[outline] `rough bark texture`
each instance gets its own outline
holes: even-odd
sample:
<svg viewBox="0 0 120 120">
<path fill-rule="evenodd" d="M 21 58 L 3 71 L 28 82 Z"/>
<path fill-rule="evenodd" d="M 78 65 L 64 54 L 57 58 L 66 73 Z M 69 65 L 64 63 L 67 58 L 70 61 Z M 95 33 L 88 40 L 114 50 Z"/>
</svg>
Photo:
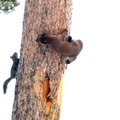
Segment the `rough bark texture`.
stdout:
<svg viewBox="0 0 120 120">
<path fill-rule="evenodd" d="M 37 43 L 36 40 L 39 34 L 46 33 L 52 33 L 56 34 L 62 30 L 66 28 L 69 30 L 71 17 L 71 0 L 26 0 L 23 27 L 22 41 L 21 45 L 20 58 L 19 68 L 16 83 L 15 93 L 15 97 L 13 107 L 12 120 L 59 120 L 61 105 L 62 83 L 62 79 L 65 69 L 65 65 L 64 58 L 53 50 L 50 46 Z"/>
</svg>

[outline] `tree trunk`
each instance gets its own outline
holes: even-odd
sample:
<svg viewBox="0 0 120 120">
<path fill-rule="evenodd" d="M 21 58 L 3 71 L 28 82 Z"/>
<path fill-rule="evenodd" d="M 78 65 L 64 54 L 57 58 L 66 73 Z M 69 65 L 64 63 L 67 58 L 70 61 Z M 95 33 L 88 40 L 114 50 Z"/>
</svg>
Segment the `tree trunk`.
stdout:
<svg viewBox="0 0 120 120">
<path fill-rule="evenodd" d="M 62 80 L 64 73 L 66 64 L 65 66 L 64 58 L 56 52 L 53 48 L 48 45 L 38 44 L 37 40 L 36 42 L 37 37 L 43 33 L 52 33 L 56 34 L 60 32 L 62 30 L 66 28 L 69 32 L 71 16 L 71 0 L 26 0 L 25 6 L 23 27 L 22 42 L 21 44 L 20 59 L 17 78 L 16 82 L 14 103 L 13 105 L 12 120 L 59 120 L 61 106 L 62 86 Z"/>
</svg>

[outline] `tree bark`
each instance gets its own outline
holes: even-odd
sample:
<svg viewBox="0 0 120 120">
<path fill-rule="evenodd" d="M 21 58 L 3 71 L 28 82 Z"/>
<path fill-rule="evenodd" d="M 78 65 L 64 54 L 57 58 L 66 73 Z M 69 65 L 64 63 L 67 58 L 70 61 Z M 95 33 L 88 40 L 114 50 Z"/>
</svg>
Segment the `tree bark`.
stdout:
<svg viewBox="0 0 120 120">
<path fill-rule="evenodd" d="M 48 45 L 38 44 L 37 40 L 36 42 L 37 37 L 43 33 L 54 34 L 52 33 L 57 34 L 58 33 L 62 30 L 66 28 L 69 32 L 70 27 L 71 17 L 71 0 L 26 0 L 25 5 L 24 17 L 23 28 L 20 55 L 20 59 L 17 78 L 16 80 L 15 95 L 14 103 L 13 105 L 12 120 L 59 120 L 60 118 L 61 103 L 62 91 L 62 87 L 63 77 L 66 65 L 65 66 L 64 58 L 56 52 L 53 48 Z"/>
</svg>

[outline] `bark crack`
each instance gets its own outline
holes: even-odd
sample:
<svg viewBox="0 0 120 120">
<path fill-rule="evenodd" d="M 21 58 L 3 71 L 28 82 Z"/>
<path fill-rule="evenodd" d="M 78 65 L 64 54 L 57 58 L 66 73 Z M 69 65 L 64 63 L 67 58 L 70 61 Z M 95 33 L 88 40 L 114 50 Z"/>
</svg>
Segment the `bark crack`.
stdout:
<svg viewBox="0 0 120 120">
<path fill-rule="evenodd" d="M 48 75 L 46 73 L 45 80 L 43 82 L 43 97 L 44 103 L 46 106 L 46 113 L 49 113 L 52 101 L 48 95 L 49 95 L 50 91 L 50 79 Z"/>
</svg>

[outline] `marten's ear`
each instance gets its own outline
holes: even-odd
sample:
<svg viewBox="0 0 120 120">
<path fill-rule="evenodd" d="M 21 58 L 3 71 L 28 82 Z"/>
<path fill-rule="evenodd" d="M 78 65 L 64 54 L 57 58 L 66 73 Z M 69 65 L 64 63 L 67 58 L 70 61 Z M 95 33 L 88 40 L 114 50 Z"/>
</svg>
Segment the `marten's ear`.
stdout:
<svg viewBox="0 0 120 120">
<path fill-rule="evenodd" d="M 52 39 L 51 38 L 50 36 L 46 34 L 42 34 L 40 40 L 41 43 L 46 44 L 50 44 Z"/>
<path fill-rule="evenodd" d="M 68 31 L 69 30 L 66 29 L 62 30 L 62 31 L 58 33 L 58 35 L 62 35 L 64 38 L 68 33 Z"/>
<path fill-rule="evenodd" d="M 38 35 L 37 40 L 36 38 L 36 42 L 40 42 L 44 44 L 50 44 L 50 42 L 49 38 L 47 34 L 43 33 L 42 35 Z"/>
</svg>

